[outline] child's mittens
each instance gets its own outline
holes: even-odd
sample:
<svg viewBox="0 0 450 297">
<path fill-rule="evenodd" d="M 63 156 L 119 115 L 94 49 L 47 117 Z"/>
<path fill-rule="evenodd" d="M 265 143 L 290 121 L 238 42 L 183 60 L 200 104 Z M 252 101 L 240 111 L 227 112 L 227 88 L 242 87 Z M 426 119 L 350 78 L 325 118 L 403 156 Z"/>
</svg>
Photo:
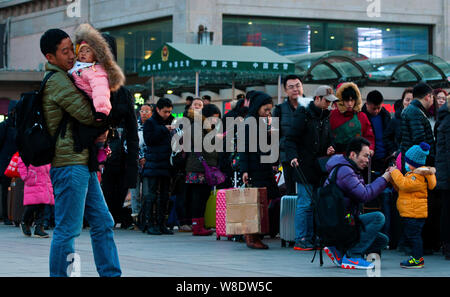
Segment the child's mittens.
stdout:
<svg viewBox="0 0 450 297">
<path fill-rule="evenodd" d="M 97 112 L 95 112 L 94 117 L 97 122 L 100 122 L 106 119 L 107 117 L 107 115 L 103 113 Z"/>
</svg>

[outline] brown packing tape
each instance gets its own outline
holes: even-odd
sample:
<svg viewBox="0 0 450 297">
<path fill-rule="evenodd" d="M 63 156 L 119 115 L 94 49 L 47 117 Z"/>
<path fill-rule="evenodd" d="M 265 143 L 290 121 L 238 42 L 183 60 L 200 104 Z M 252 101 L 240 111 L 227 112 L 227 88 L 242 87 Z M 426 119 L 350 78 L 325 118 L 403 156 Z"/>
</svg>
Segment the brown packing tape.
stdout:
<svg viewBox="0 0 450 297">
<path fill-rule="evenodd" d="M 227 224 L 230 223 L 242 222 L 251 221 L 259 221 L 260 217 L 260 212 L 259 208 L 260 208 L 258 204 L 243 204 L 241 205 L 230 205 L 227 209 L 227 215 L 226 220 Z"/>
<path fill-rule="evenodd" d="M 260 224 L 256 222 L 250 222 L 246 223 L 235 223 L 227 224 L 226 230 L 226 234 L 229 235 L 235 235 L 252 234 L 261 233 L 261 231 Z"/>
<path fill-rule="evenodd" d="M 242 189 L 236 189 L 228 190 L 224 193 L 226 193 L 226 200 L 227 204 L 232 204 L 253 203 L 257 203 L 258 201 L 258 197 L 259 193 L 257 188 L 246 188 Z"/>
</svg>

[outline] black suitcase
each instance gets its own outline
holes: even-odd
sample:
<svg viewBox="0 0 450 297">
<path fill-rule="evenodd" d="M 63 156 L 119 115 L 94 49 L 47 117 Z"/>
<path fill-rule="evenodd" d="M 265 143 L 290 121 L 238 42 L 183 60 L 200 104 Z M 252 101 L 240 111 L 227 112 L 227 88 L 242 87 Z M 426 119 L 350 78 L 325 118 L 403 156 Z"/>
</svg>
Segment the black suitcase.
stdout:
<svg viewBox="0 0 450 297">
<path fill-rule="evenodd" d="M 10 186 L 8 189 L 7 208 L 8 206 L 8 217 L 10 221 L 14 222 L 15 226 L 19 226 L 22 219 L 23 214 L 24 210 L 23 200 L 24 194 L 24 181 L 19 178 L 13 178 Z"/>
</svg>

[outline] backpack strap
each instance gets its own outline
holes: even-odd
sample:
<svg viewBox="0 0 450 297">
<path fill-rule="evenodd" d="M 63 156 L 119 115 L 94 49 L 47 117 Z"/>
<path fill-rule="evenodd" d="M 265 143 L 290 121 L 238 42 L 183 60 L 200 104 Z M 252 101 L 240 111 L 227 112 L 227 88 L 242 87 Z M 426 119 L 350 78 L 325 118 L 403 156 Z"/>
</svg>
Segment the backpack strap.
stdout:
<svg viewBox="0 0 450 297">
<path fill-rule="evenodd" d="M 47 82 L 51 77 L 52 76 L 57 72 L 55 71 L 50 71 L 44 78 L 41 83 L 39 91 L 39 93 L 41 96 L 45 88 Z"/>
<path fill-rule="evenodd" d="M 56 145 L 57 138 L 61 133 L 61 138 L 64 138 L 68 121 L 69 117 L 68 113 L 64 111 L 63 117 L 60 122 L 57 129 L 55 134 L 53 137 L 53 141 Z M 43 92 L 48 81 L 56 72 L 57 71 L 50 71 L 44 78 L 41 83 L 41 84 L 38 95 L 42 96 Z"/>
</svg>

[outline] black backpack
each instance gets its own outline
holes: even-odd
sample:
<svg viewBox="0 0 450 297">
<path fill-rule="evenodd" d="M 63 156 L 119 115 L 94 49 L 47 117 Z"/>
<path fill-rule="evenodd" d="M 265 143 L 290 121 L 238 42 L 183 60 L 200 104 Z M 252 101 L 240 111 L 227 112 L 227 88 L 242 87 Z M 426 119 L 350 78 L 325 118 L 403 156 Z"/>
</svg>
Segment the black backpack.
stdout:
<svg viewBox="0 0 450 297">
<path fill-rule="evenodd" d="M 358 216 L 355 216 L 345 210 L 344 199 L 344 195 L 342 191 L 338 186 L 336 182 L 337 174 L 339 168 L 347 165 L 337 165 L 329 178 L 329 184 L 318 189 L 312 200 L 315 233 L 318 238 L 318 242 L 320 249 L 320 265 L 323 266 L 322 249 L 326 246 L 334 246 L 338 250 L 344 254 L 349 249 L 359 242 L 360 236 L 360 230 L 363 226 Z"/>
<path fill-rule="evenodd" d="M 28 92 L 21 94 L 21 98 L 16 106 L 16 127 L 17 131 L 16 144 L 20 155 L 25 165 L 41 166 L 51 163 L 54 157 L 56 140 L 60 133 L 63 127 L 67 124 L 68 114 L 65 113 L 53 138 L 48 131 L 47 126 L 43 112 L 42 103 L 43 93 L 46 83 L 55 72 L 50 72 L 45 77 L 41 84 L 39 91 Z"/>
</svg>

